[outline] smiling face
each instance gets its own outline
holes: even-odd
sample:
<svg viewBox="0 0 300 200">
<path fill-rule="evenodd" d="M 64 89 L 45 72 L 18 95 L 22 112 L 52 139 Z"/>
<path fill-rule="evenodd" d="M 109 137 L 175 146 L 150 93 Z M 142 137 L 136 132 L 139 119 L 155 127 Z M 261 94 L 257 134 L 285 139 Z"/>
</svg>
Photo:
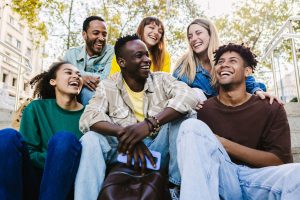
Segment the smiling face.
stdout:
<svg viewBox="0 0 300 200">
<path fill-rule="evenodd" d="M 83 31 L 82 35 L 86 43 L 86 49 L 89 56 L 100 55 L 103 49 L 106 44 L 107 34 L 107 30 L 105 22 L 97 20 L 94 20 L 89 23 L 89 24 L 87 31 Z"/>
<path fill-rule="evenodd" d="M 124 78 L 133 79 L 144 84 L 145 80 L 147 79 L 150 72 L 150 68 L 151 62 L 149 58 L 149 55 L 148 50 L 145 44 L 141 40 L 137 39 L 137 40 L 128 41 L 121 49 L 121 55 L 119 59 L 118 57 L 118 64 L 120 65 L 122 72 Z"/>
<path fill-rule="evenodd" d="M 210 40 L 210 36 L 208 30 L 201 26 L 197 24 L 193 24 L 189 26 L 188 31 L 188 39 L 190 46 L 195 54 L 200 55 L 198 54 L 203 54 L 207 53 L 208 48 Z"/>
<path fill-rule="evenodd" d="M 50 85 L 52 85 L 55 89 L 56 98 L 58 94 L 63 94 L 75 96 L 79 94 L 81 90 L 83 85 L 83 81 L 79 71 L 77 68 L 70 64 L 62 64 L 56 72 L 56 78 L 50 80 Z"/>
<path fill-rule="evenodd" d="M 162 38 L 163 32 L 164 32 L 162 26 L 160 25 L 158 25 L 154 22 L 149 23 L 151 24 L 145 25 L 144 30 L 142 37 L 142 39 L 145 43 L 149 49 L 154 46 L 157 45 Z"/>
<path fill-rule="evenodd" d="M 246 66 L 246 64 L 241 56 L 237 53 L 233 51 L 229 51 L 224 53 L 223 53 L 221 57 L 219 59 L 216 66 L 215 67 L 215 71 L 218 84 L 222 87 L 238 85 L 245 83 L 245 78 L 252 73 L 252 68 L 248 66 Z"/>
</svg>

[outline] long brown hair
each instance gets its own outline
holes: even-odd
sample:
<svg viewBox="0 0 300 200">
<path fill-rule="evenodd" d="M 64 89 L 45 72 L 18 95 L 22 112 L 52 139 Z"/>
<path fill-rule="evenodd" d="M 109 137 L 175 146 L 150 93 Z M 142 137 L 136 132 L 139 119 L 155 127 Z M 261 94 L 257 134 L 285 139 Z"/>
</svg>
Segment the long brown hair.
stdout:
<svg viewBox="0 0 300 200">
<path fill-rule="evenodd" d="M 161 38 L 159 42 L 154 46 L 149 49 L 150 53 L 151 60 L 153 64 L 153 71 L 161 71 L 161 69 L 162 69 L 165 57 L 165 47 L 164 36 L 165 30 L 162 21 L 155 17 L 145 17 L 140 23 L 137 30 L 137 35 L 142 39 L 140 40 L 144 41 L 143 34 L 144 36 L 144 27 L 149 24 L 154 23 L 158 26 L 161 26 L 162 30 L 163 30 Z"/>
</svg>

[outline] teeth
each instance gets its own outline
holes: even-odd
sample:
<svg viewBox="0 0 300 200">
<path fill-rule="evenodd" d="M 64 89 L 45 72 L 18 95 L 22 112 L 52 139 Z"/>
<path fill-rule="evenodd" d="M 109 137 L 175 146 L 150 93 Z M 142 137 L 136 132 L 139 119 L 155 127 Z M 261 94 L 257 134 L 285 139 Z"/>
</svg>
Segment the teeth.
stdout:
<svg viewBox="0 0 300 200">
<path fill-rule="evenodd" d="M 76 86 L 80 85 L 79 84 L 78 82 L 74 81 L 73 81 L 69 83 L 69 85 Z"/>
<path fill-rule="evenodd" d="M 225 71 L 220 73 L 221 76 L 226 75 L 230 75 L 232 73 L 228 72 Z"/>
<path fill-rule="evenodd" d="M 142 69 L 150 69 L 150 66 L 144 66 L 142 67 L 140 68 Z"/>
</svg>

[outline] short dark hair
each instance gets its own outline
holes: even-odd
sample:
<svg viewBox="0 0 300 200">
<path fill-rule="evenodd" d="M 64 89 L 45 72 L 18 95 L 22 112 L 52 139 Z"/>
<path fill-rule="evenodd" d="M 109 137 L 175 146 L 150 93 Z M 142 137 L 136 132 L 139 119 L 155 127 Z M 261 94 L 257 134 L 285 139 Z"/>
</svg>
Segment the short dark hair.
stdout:
<svg viewBox="0 0 300 200">
<path fill-rule="evenodd" d="M 244 44 L 238 45 L 233 43 L 229 43 L 229 44 L 219 47 L 214 53 L 214 63 L 216 66 L 221 56 L 225 53 L 229 51 L 230 52 L 232 51 L 237 53 L 243 58 L 244 62 L 254 70 L 255 70 L 256 66 L 258 62 L 256 59 L 256 55 L 253 53 L 251 51 L 249 47 L 244 46 Z"/>
<path fill-rule="evenodd" d="M 66 61 L 62 61 L 58 62 L 55 62 L 51 64 L 48 71 L 41 73 L 32 78 L 30 81 L 31 88 L 35 87 L 33 95 L 34 99 L 35 97 L 43 99 L 56 99 L 55 90 L 55 89 L 51 84 L 50 86 L 50 81 L 51 79 L 55 79 L 58 71 L 62 65 L 67 64 L 71 64 L 70 62 Z"/>
<path fill-rule="evenodd" d="M 128 42 L 134 40 L 140 40 L 140 39 L 137 34 L 132 34 L 134 35 L 129 35 L 123 36 L 118 38 L 116 42 L 114 47 L 116 58 L 117 58 L 121 57 L 120 52 L 122 47 Z"/>
<path fill-rule="evenodd" d="M 105 22 L 103 18 L 98 16 L 90 16 L 86 18 L 83 23 L 83 31 L 87 32 L 87 30 L 91 21 L 97 20 Z"/>
</svg>

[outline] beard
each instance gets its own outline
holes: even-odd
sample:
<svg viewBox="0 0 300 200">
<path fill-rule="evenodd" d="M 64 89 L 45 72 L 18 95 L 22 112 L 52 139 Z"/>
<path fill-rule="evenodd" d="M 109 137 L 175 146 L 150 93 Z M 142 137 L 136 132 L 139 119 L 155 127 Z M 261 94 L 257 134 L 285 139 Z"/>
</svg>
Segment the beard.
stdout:
<svg viewBox="0 0 300 200">
<path fill-rule="evenodd" d="M 105 42 L 100 42 L 103 44 L 101 48 L 95 48 L 95 44 L 97 41 L 97 39 L 91 40 L 93 39 L 91 39 L 87 36 L 86 42 L 86 46 L 89 51 L 93 53 L 93 55 L 100 55 L 105 45 Z"/>
</svg>

